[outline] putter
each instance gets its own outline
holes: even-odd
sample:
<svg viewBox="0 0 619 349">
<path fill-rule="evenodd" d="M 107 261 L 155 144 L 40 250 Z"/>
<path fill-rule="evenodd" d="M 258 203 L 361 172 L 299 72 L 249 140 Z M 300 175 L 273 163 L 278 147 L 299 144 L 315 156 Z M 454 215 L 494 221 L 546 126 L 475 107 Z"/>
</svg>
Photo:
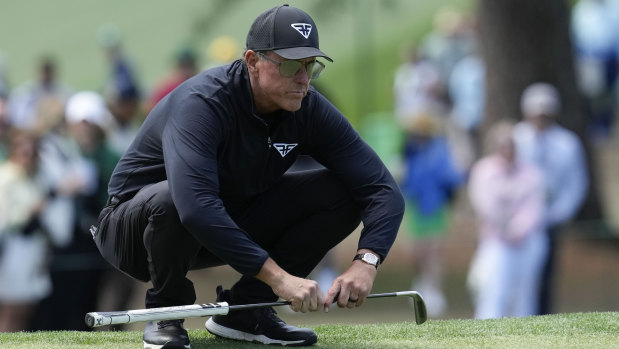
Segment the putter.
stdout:
<svg viewBox="0 0 619 349">
<path fill-rule="evenodd" d="M 225 315 L 232 311 L 236 311 L 269 307 L 287 305 L 291 302 L 283 301 L 240 305 L 230 305 L 226 302 L 167 307 L 109 312 L 88 312 L 85 317 L 85 322 L 88 327 L 92 328 L 110 325 L 135 323 L 135 322 L 167 320 L 180 319 L 218 315 Z M 389 293 L 371 294 L 366 297 L 369 299 L 375 298 L 396 297 L 405 296 L 409 297 L 413 300 L 415 316 L 415 320 L 418 325 L 423 324 L 427 319 L 426 305 L 421 295 L 415 291 L 402 291 Z"/>
</svg>

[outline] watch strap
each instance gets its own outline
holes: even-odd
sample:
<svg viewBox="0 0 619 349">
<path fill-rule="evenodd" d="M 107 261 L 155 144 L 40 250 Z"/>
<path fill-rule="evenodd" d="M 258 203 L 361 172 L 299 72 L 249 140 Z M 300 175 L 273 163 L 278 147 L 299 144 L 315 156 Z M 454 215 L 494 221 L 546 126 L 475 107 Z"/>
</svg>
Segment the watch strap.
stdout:
<svg viewBox="0 0 619 349">
<path fill-rule="evenodd" d="M 360 253 L 356 255 L 353 259 L 353 261 L 357 260 L 361 260 L 363 262 L 367 264 L 373 265 L 377 269 L 381 262 L 380 257 L 379 257 L 372 253 L 367 252 L 365 253 Z M 376 262 L 375 264 L 367 261 L 363 258 L 365 254 L 370 254 L 375 256 L 376 258 Z"/>
</svg>

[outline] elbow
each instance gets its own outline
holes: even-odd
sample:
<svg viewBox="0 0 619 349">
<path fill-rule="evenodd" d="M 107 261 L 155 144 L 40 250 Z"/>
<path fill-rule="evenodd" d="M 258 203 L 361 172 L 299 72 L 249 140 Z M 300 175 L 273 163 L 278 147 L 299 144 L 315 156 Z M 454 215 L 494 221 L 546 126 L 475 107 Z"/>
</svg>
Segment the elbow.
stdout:
<svg viewBox="0 0 619 349">
<path fill-rule="evenodd" d="M 205 224 L 213 223 L 212 221 L 214 217 L 222 216 L 226 212 L 221 202 L 217 197 L 213 196 L 214 197 L 204 198 L 201 200 L 184 200 L 176 206 L 178 217 L 182 225 L 189 231 L 198 231 L 205 230 Z"/>
<path fill-rule="evenodd" d="M 199 220 L 200 215 L 198 214 L 198 210 L 192 209 L 187 210 L 182 212 L 183 213 L 179 212 L 179 218 L 181 223 L 183 227 L 190 231 L 194 231 L 198 230 L 198 226 L 200 225 L 200 218 Z"/>
<path fill-rule="evenodd" d="M 402 216 L 404 215 L 405 207 L 405 201 L 402 192 L 398 190 L 395 190 L 393 195 L 393 199 L 391 200 L 393 207 L 392 206 L 393 211 L 398 213 L 401 217 Z"/>
</svg>

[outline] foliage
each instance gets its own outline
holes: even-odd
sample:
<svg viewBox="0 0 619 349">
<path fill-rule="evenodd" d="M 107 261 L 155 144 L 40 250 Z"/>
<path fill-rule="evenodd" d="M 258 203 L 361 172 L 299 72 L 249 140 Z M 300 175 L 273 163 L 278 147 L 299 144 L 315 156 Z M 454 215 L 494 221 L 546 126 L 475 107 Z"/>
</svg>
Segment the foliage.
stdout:
<svg viewBox="0 0 619 349">
<path fill-rule="evenodd" d="M 85 0 L 81 1 L 3 0 L 0 16 L 0 60 L 4 56 L 7 79 L 12 87 L 34 77 L 36 64 L 42 55 L 51 55 L 57 59 L 61 79 L 77 90 L 99 90 L 103 87 L 108 69 L 104 51 L 97 41 L 96 32 L 102 25 L 112 23 L 120 29 L 123 48 L 137 69 L 139 77 L 145 91 L 168 72 L 172 65 L 175 53 L 180 47 L 193 46 L 200 54 L 203 68 L 209 67 L 208 46 L 219 36 L 229 36 L 238 43 L 240 56 L 247 31 L 254 18 L 265 9 L 283 3 L 278 0 L 251 1 L 247 0 L 225 0 L 209 1 L 197 0 L 169 1 L 163 0 L 107 1 Z M 440 0 L 431 1 L 405 0 L 290 0 L 290 5 L 304 9 L 313 16 L 320 31 L 321 48 L 333 58 L 335 63 L 329 64 L 320 81 L 335 103 L 354 124 L 368 113 L 392 110 L 392 83 L 395 70 L 400 62 L 399 48 L 406 42 L 418 42 L 423 35 L 431 29 L 434 12 L 442 6 L 456 6 L 467 10 L 474 1 Z"/>
</svg>

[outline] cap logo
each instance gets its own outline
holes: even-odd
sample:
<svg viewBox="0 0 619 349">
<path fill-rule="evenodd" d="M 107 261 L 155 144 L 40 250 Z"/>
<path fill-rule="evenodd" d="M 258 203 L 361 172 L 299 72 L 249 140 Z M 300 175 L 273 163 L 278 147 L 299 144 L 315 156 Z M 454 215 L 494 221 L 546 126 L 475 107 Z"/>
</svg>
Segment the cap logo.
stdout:
<svg viewBox="0 0 619 349">
<path fill-rule="evenodd" d="M 291 26 L 296 30 L 306 39 L 308 39 L 310 35 L 312 29 L 312 25 L 311 24 L 303 23 L 292 23 Z"/>
</svg>

